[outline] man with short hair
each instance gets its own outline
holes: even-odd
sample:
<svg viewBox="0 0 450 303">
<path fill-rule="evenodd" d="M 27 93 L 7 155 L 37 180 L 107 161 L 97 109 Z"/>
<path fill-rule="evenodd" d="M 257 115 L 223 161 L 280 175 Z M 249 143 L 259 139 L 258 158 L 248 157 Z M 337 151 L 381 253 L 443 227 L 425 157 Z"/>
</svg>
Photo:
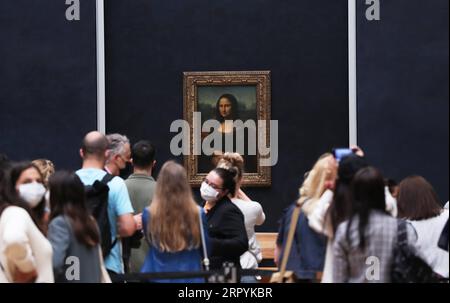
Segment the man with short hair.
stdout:
<svg viewBox="0 0 450 303">
<path fill-rule="evenodd" d="M 132 235 L 136 231 L 137 224 L 133 216 L 134 211 L 128 193 L 127 188 L 123 180 L 118 177 L 114 177 L 107 184 L 109 188 L 108 199 L 108 216 L 111 232 L 111 237 L 113 242 L 118 237 L 127 237 Z M 85 136 L 82 142 L 82 146 L 79 152 L 83 161 L 82 168 L 76 172 L 85 186 L 92 185 L 96 180 L 101 181 L 107 173 L 104 171 L 105 163 L 108 151 L 108 141 L 104 135 L 96 131 L 92 131 Z M 113 279 L 114 274 L 119 274 L 124 273 L 120 241 L 117 241 L 105 259 L 105 265 Z"/>
<path fill-rule="evenodd" d="M 156 164 L 155 157 L 155 148 L 148 140 L 142 140 L 133 145 L 131 153 L 131 161 L 133 165 L 133 174 L 129 176 L 125 183 L 128 189 L 128 190 L 132 204 L 137 213 L 142 213 L 146 207 L 148 207 L 153 198 L 156 182 L 152 176 L 153 170 Z M 131 272 L 139 272 L 143 264 L 148 251 L 148 245 L 142 238 L 140 248 L 131 250 L 130 267 Z"/>
<path fill-rule="evenodd" d="M 116 133 L 113 134 L 108 134 L 106 137 L 108 141 L 108 156 L 106 160 L 105 170 L 112 175 L 116 176 L 120 176 L 121 170 L 126 169 L 127 163 L 131 163 L 131 154 L 130 141 L 126 136 Z"/>
</svg>

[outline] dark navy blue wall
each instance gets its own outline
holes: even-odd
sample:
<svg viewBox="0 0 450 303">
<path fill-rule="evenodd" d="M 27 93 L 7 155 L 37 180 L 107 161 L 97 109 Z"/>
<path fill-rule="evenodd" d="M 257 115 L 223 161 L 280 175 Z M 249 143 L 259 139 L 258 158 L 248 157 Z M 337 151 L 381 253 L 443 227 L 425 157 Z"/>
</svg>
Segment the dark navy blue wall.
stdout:
<svg viewBox="0 0 450 303">
<path fill-rule="evenodd" d="M 272 188 L 248 189 L 250 195 L 262 203 L 268 215 L 268 221 L 261 230 L 274 230 L 282 209 L 296 197 L 301 177 L 318 155 L 334 146 L 346 146 L 348 133 L 347 36 L 347 1 L 249 0 L 131 1 L 109 0 L 106 4 L 107 130 L 128 134 L 133 141 L 142 138 L 150 138 L 159 148 L 159 164 L 170 158 L 169 143 L 173 135 L 169 131 L 170 122 L 182 117 L 182 71 L 234 70 L 272 70 L 272 118 L 279 120 L 279 162 L 273 169 L 273 184 Z M 381 22 L 368 22 L 364 17 L 365 3 L 358 0 L 358 140 L 374 164 L 382 168 L 385 174 L 399 180 L 410 173 L 422 174 L 434 184 L 443 200 L 448 199 L 448 0 L 396 0 L 381 2 Z M 81 21 L 69 23 L 64 17 L 65 1 L 2 0 L 0 5 L 0 150 L 14 159 L 50 158 L 61 168 L 76 168 L 79 164 L 77 151 L 81 137 L 86 131 L 96 128 L 95 0 L 81 1 Z"/>
<path fill-rule="evenodd" d="M 360 145 L 364 148 L 373 164 L 381 168 L 385 175 L 400 180 L 409 174 L 420 174 L 429 180 L 435 187 L 443 201 L 448 201 L 449 165 L 449 97 L 448 28 L 449 0 L 396 0 L 394 1 L 381 1 L 381 20 L 368 22 L 364 14 L 364 1 L 359 1 L 357 34 L 358 90 L 358 137 Z"/>
<path fill-rule="evenodd" d="M 31 159 L 45 157 L 53 160 L 58 168 L 74 169 L 80 165 L 78 150 L 83 134 L 87 131 L 96 128 L 96 47 L 95 0 L 81 1 L 81 20 L 76 22 L 68 22 L 65 17 L 66 6 L 64 0 L 31 1 L 27 0 L 1 0 L 0 5 L 0 150 L 14 160 Z"/>
<path fill-rule="evenodd" d="M 203 0 L 135 0 L 131 1 L 107 0 L 105 6 L 106 12 L 107 132 L 121 132 L 127 134 L 133 141 L 143 138 L 150 138 L 159 148 L 158 160 L 160 165 L 172 157 L 168 146 L 174 134 L 169 132 L 170 122 L 183 117 L 183 71 L 260 70 L 272 70 L 272 119 L 279 120 L 279 162 L 272 170 L 273 184 L 271 188 L 248 189 L 249 196 L 262 203 L 268 218 L 261 230 L 276 230 L 278 220 L 284 207 L 296 198 L 304 172 L 309 169 L 319 155 L 335 146 L 345 146 L 348 142 L 347 1 L 323 0 L 319 1 L 277 0 L 223 0 L 219 1 Z"/>
</svg>

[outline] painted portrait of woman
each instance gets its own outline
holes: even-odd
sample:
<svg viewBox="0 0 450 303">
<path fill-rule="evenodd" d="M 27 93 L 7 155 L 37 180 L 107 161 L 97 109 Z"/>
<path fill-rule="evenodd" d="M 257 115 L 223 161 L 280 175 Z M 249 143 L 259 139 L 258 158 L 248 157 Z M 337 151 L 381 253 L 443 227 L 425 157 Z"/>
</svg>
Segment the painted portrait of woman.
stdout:
<svg viewBox="0 0 450 303">
<path fill-rule="evenodd" d="M 243 106 L 248 114 L 240 115 L 240 104 L 237 97 L 233 93 L 227 92 L 219 95 L 215 103 L 213 119 L 217 120 L 220 124 L 219 130 L 215 130 L 220 133 L 222 142 L 220 150 L 215 150 L 212 156 L 203 155 L 199 156 L 198 163 L 198 170 L 200 173 L 207 172 L 216 166 L 216 163 L 224 152 L 240 152 L 237 147 L 237 142 L 238 138 L 237 134 L 239 131 L 243 131 L 244 137 L 244 152 L 241 153 L 244 158 L 246 165 L 246 172 L 257 172 L 257 158 L 255 154 L 251 155 L 249 149 L 248 142 L 253 142 L 248 140 L 251 135 L 256 135 L 256 129 L 250 131 L 246 128 L 242 129 L 233 125 L 233 122 L 240 120 L 244 122 L 248 120 L 252 115 L 247 107 Z M 213 132 L 202 132 L 202 140 L 207 136 Z M 233 146 L 226 146 L 226 141 L 233 142 Z M 241 104 L 245 104 L 242 100 Z"/>
</svg>

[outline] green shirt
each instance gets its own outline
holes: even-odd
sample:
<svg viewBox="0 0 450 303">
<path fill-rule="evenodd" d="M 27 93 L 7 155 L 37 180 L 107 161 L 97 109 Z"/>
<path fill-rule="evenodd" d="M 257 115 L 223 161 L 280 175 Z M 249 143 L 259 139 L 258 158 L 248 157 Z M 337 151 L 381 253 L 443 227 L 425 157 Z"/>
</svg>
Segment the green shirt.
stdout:
<svg viewBox="0 0 450 303">
<path fill-rule="evenodd" d="M 156 183 L 153 177 L 141 174 L 131 174 L 125 182 L 127 187 L 130 198 L 132 204 L 136 214 L 142 213 L 145 208 L 149 206 L 154 194 Z M 141 268 L 143 264 L 148 251 L 148 245 L 144 238 L 142 239 L 140 249 L 131 249 L 130 264 L 130 268 L 131 272 L 140 272 Z"/>
<path fill-rule="evenodd" d="M 136 213 L 142 213 L 143 209 L 149 206 L 153 196 L 156 184 L 156 182 L 153 177 L 140 174 L 132 174 L 125 181 L 133 207 Z"/>
</svg>

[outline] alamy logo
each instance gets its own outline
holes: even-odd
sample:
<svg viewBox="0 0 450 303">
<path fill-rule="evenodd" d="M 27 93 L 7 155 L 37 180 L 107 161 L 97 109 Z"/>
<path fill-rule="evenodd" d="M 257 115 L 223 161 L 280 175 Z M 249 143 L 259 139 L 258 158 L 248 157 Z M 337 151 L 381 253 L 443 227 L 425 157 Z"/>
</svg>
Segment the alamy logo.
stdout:
<svg viewBox="0 0 450 303">
<path fill-rule="evenodd" d="M 378 0 L 367 0 L 365 1 L 366 5 L 370 5 L 366 10 L 366 11 L 365 15 L 367 20 L 370 21 L 376 20 L 379 21 L 380 19 L 380 1 Z"/>
<path fill-rule="evenodd" d="M 253 120 L 248 120 L 244 122 L 241 120 L 225 120 L 225 129 L 234 129 L 233 135 L 226 137 L 223 145 L 222 134 L 219 130 L 222 124 L 216 120 L 208 120 L 201 124 L 201 112 L 193 112 L 193 137 L 191 142 L 191 129 L 189 123 L 184 120 L 177 120 L 173 121 L 170 127 L 170 132 L 180 132 L 173 137 L 170 143 L 170 148 L 171 152 L 174 156 L 185 155 L 202 155 L 211 156 L 217 151 L 231 151 L 233 150 L 242 155 L 259 155 L 259 166 L 274 166 L 278 161 L 278 120 L 258 120 L 257 123 Z M 267 134 L 267 123 L 270 123 L 270 134 Z M 202 133 L 209 133 L 206 137 L 202 138 Z"/>
<path fill-rule="evenodd" d="M 79 21 L 80 19 L 80 1 L 78 0 L 66 0 L 65 3 L 70 6 L 66 9 L 65 16 L 68 21 Z"/>
<path fill-rule="evenodd" d="M 67 266 L 65 274 L 67 281 L 79 281 L 80 279 L 80 261 L 78 257 L 72 256 L 70 256 L 66 258 L 65 263 Z"/>
<path fill-rule="evenodd" d="M 380 279 L 380 259 L 374 256 L 371 256 L 367 258 L 365 263 L 368 266 L 366 270 L 366 279 L 369 281 L 379 281 Z"/>
</svg>

